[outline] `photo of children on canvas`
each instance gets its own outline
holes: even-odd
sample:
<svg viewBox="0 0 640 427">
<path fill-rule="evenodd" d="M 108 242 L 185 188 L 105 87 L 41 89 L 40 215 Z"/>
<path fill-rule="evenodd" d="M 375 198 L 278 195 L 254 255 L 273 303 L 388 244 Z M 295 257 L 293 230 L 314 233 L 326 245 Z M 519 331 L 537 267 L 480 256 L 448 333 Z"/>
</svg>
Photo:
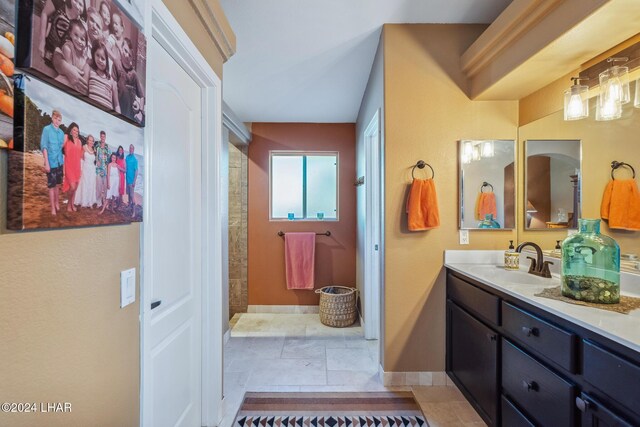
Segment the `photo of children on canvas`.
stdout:
<svg viewBox="0 0 640 427">
<path fill-rule="evenodd" d="M 11 150 L 9 161 L 10 194 L 16 195 L 16 201 L 9 200 L 8 219 L 9 228 L 28 229 L 123 223 L 142 220 L 144 130 L 106 113 L 33 78 L 24 80 L 24 90 L 19 92 L 25 99 L 25 111 L 17 119 L 17 124 L 24 125 L 24 131 L 20 138 L 25 151 Z M 115 142 L 110 146 L 107 140 Z"/>
<path fill-rule="evenodd" d="M 21 47 L 17 59 L 19 65 L 40 78 L 83 98 L 106 111 L 123 116 L 139 126 L 144 126 L 145 108 L 146 40 L 141 30 L 122 10 L 114 0 L 43 0 L 41 1 L 20 3 L 18 8 L 31 9 L 32 19 L 24 19 L 25 13 L 19 13 L 22 25 L 18 27 L 26 40 L 31 39 L 31 46 Z"/>
<path fill-rule="evenodd" d="M 0 149 L 6 148 L 13 149 L 13 123 L 14 107 L 13 90 L 11 78 L 14 76 L 14 57 L 15 51 L 14 47 L 15 39 L 15 0 L 0 0 Z"/>
</svg>

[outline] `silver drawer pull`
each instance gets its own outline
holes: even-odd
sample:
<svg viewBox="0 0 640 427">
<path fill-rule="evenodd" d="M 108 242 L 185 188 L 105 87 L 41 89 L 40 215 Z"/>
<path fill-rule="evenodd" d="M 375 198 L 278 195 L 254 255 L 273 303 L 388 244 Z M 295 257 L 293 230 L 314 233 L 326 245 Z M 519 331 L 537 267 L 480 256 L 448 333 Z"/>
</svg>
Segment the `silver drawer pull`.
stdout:
<svg viewBox="0 0 640 427">
<path fill-rule="evenodd" d="M 539 332 L 538 328 L 532 327 L 526 327 L 526 326 L 521 328 L 523 333 L 528 337 L 533 336 L 538 336 Z"/>
<path fill-rule="evenodd" d="M 577 407 L 581 412 L 585 412 L 589 409 L 590 409 L 594 406 L 593 403 L 588 400 L 580 398 L 581 397 L 576 397 L 575 401 Z"/>
<path fill-rule="evenodd" d="M 538 385 L 535 381 L 531 381 L 523 380 L 522 383 L 523 388 L 524 388 L 528 391 L 538 391 Z"/>
</svg>

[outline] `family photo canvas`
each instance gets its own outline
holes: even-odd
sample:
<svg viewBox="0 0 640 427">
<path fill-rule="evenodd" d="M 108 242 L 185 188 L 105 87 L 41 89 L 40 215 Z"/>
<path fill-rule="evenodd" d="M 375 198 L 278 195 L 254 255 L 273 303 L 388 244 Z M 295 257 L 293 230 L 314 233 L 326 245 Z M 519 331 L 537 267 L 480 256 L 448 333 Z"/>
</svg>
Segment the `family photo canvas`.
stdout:
<svg viewBox="0 0 640 427">
<path fill-rule="evenodd" d="M 13 118 L 14 112 L 13 101 L 13 85 L 12 78 L 14 74 L 15 14 L 15 0 L 0 0 L 0 148 L 13 148 Z"/>
<path fill-rule="evenodd" d="M 8 168 L 7 228 L 18 230 L 70 227 L 109 224 L 119 224 L 142 220 L 142 207 L 144 188 L 144 129 L 134 126 L 32 77 L 24 76 L 16 81 L 15 149 L 8 152 Z"/>
<path fill-rule="evenodd" d="M 146 40 L 141 29 L 121 8 L 115 0 L 21 0 L 18 5 L 18 37 L 20 41 L 16 55 L 16 66 L 67 92 L 83 99 L 95 106 L 120 117 L 138 126 L 145 126 Z"/>
</svg>

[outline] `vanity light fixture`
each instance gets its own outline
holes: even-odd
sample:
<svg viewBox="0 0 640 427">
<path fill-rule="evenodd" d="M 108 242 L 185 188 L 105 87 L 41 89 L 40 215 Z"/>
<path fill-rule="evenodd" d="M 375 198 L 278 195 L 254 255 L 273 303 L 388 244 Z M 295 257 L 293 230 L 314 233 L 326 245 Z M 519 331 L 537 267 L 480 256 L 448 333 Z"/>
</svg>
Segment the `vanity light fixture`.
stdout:
<svg viewBox="0 0 640 427">
<path fill-rule="evenodd" d="M 573 85 L 564 92 L 564 121 L 579 120 L 588 117 L 589 112 L 588 91 L 588 86 L 579 84 L 580 80 L 587 80 L 577 77 L 572 77 Z"/>
<path fill-rule="evenodd" d="M 495 150 L 493 141 L 485 141 L 482 143 L 481 156 L 483 158 L 489 158 L 494 157 Z"/>
<path fill-rule="evenodd" d="M 640 79 L 637 79 L 635 83 L 635 90 L 634 107 L 636 108 L 640 108 Z"/>
</svg>

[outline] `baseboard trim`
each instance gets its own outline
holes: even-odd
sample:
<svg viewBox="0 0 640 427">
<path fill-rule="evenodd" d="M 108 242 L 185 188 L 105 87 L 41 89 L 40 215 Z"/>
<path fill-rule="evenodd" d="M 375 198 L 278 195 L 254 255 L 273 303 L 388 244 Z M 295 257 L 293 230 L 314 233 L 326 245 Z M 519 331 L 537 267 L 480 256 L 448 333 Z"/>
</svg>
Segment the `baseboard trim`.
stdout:
<svg viewBox="0 0 640 427">
<path fill-rule="evenodd" d="M 402 372 L 385 372 L 381 364 L 379 367 L 379 372 L 380 380 L 384 386 L 455 386 L 455 385 L 444 371 Z"/>
<path fill-rule="evenodd" d="M 319 305 L 249 305 L 247 311 L 249 313 L 270 313 L 293 314 L 315 314 L 319 313 Z"/>
</svg>

